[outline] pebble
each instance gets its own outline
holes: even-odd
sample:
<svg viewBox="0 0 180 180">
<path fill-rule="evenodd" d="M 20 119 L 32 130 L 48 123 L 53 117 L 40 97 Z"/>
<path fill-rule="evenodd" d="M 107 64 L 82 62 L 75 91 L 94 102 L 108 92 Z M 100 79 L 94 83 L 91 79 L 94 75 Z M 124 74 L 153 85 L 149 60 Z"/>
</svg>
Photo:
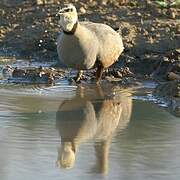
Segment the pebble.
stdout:
<svg viewBox="0 0 180 180">
<path fill-rule="evenodd" d="M 82 6 L 79 10 L 80 13 L 85 14 L 86 13 L 86 9 L 83 7 Z"/>
<path fill-rule="evenodd" d="M 154 32 L 155 30 L 154 26 L 153 28 L 152 26 L 150 29 L 151 32 Z"/>
<path fill-rule="evenodd" d="M 180 33 L 180 25 L 179 23 L 176 27 L 176 32 L 179 33 Z"/>
<path fill-rule="evenodd" d="M 160 33 L 156 33 L 156 35 L 154 35 L 158 38 L 161 37 Z"/>
<path fill-rule="evenodd" d="M 143 35 L 147 36 L 148 35 L 148 31 L 144 29 L 143 30 Z"/>
<path fill-rule="evenodd" d="M 6 78 L 12 76 L 13 70 L 13 68 L 11 66 L 7 65 L 4 69 L 3 67 L 2 74 L 4 78 Z"/>
<path fill-rule="evenodd" d="M 150 43 L 151 44 L 155 43 L 154 42 L 154 40 L 151 35 L 149 38 L 148 36 L 148 40 Z"/>
<path fill-rule="evenodd" d="M 169 72 L 167 76 L 168 80 L 180 80 L 180 75 L 177 74 L 173 72 Z"/>
<path fill-rule="evenodd" d="M 143 15 L 139 12 L 138 11 L 137 16 L 141 17 Z"/>
<path fill-rule="evenodd" d="M 168 8 L 167 14 L 170 18 L 175 19 L 176 17 L 177 12 L 176 11 L 175 9 L 170 8 L 169 10 Z"/>
</svg>

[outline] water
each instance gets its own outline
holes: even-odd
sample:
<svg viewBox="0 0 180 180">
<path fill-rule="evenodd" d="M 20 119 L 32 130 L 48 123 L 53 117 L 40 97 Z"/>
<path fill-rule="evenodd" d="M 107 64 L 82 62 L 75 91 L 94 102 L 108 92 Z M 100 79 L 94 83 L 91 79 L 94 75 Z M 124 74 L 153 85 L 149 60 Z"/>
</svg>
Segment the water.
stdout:
<svg viewBox="0 0 180 180">
<path fill-rule="evenodd" d="M 130 90 L 108 85 L 100 87 L 93 85 L 69 86 L 63 82 L 54 87 L 32 87 L 12 85 L 10 86 L 5 85 L 0 88 L 0 180 L 29 180 L 36 179 L 41 180 L 78 179 L 98 179 L 147 180 L 164 179 L 179 180 L 180 176 L 180 119 L 173 116 L 168 112 L 154 103 L 137 98 L 141 93 Z"/>
</svg>

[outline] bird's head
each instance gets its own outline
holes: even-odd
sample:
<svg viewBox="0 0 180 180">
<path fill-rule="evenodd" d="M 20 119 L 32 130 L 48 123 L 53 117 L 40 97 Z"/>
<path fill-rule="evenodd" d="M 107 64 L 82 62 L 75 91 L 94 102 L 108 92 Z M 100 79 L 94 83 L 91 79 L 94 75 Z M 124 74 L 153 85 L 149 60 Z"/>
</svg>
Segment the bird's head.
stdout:
<svg viewBox="0 0 180 180">
<path fill-rule="evenodd" d="M 60 20 L 59 22 L 64 31 L 69 32 L 71 32 L 74 27 L 74 25 L 76 25 L 78 20 L 78 16 L 77 11 L 75 6 L 71 4 L 66 4 L 62 9 L 61 8 L 57 14 L 57 16 L 60 16 Z"/>
<path fill-rule="evenodd" d="M 67 142 L 63 143 L 63 144 L 60 149 L 60 151 L 58 151 L 58 158 L 56 162 L 57 167 L 62 168 L 69 169 L 73 167 L 75 162 L 75 154 L 76 156 L 75 149 L 73 147 L 71 142 Z"/>
</svg>

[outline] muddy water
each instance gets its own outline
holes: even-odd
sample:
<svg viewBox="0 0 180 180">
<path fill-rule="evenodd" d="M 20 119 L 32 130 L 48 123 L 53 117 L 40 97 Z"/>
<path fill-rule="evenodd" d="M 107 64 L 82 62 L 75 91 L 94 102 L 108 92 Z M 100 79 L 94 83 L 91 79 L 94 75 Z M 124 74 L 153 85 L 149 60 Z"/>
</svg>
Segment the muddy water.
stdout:
<svg viewBox="0 0 180 180">
<path fill-rule="evenodd" d="M 36 179 L 40 180 L 73 179 L 120 179 L 133 180 L 156 179 L 179 180 L 180 176 L 180 119 L 173 116 L 163 109 L 152 103 L 139 98 L 140 92 L 136 93 L 129 90 L 107 85 L 100 87 L 93 85 L 70 86 L 65 83 L 61 83 L 54 87 L 25 87 L 14 85 L 8 86 L 1 85 L 0 92 L 0 180 L 29 180 Z"/>
</svg>

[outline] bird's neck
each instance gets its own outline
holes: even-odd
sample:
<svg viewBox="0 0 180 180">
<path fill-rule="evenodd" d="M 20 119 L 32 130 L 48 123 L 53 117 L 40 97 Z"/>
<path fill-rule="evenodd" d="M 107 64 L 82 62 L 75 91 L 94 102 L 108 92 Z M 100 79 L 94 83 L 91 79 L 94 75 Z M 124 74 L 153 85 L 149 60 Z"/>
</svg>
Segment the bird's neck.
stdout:
<svg viewBox="0 0 180 180">
<path fill-rule="evenodd" d="M 64 30 L 63 29 L 64 34 L 70 35 L 74 35 L 77 29 L 78 24 L 78 20 L 73 26 L 71 30 L 70 31 Z"/>
</svg>

